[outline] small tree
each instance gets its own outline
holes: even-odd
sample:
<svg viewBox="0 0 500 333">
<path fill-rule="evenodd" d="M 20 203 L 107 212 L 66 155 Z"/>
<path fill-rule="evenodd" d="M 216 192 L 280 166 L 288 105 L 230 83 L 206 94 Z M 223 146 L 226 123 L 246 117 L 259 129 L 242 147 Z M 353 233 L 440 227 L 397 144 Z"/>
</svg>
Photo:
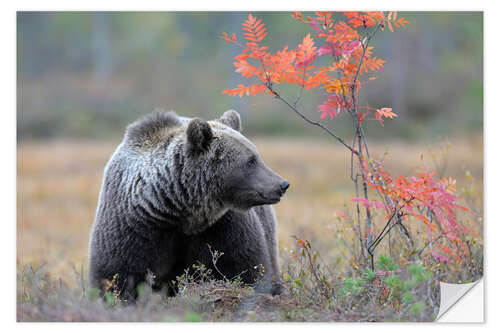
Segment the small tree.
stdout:
<svg viewBox="0 0 500 333">
<path fill-rule="evenodd" d="M 315 37 L 308 33 L 296 48 L 292 49 L 286 46 L 274 53 L 262 43 L 268 33 L 263 22 L 250 14 L 243 24 L 244 41 L 240 41 L 234 33 L 230 36 L 224 32 L 221 38 L 240 47 L 242 51 L 235 57 L 234 70 L 245 79 L 254 79 L 256 83 L 248 85 L 239 84 L 237 88 L 223 90 L 224 94 L 232 96 L 254 95 L 267 93 L 282 102 L 306 122 L 321 129 L 345 147 L 350 154 L 350 166 L 349 175 L 354 185 L 356 213 L 354 219 L 339 213 L 340 218 L 353 220 L 354 229 L 359 239 L 360 257 L 374 268 L 374 253 L 381 241 L 395 228 L 399 229 L 407 241 L 410 255 L 421 257 L 426 253 L 431 254 L 427 257 L 438 261 L 463 260 L 466 252 L 463 235 L 470 233 L 456 217 L 457 210 L 468 210 L 458 203 L 458 197 L 455 193 L 455 181 L 450 178 L 436 179 L 436 172 L 425 170 L 417 175 L 409 177 L 394 177 L 383 169 L 382 161 L 374 159 L 370 154 L 363 125 L 368 120 L 377 120 L 383 127 L 385 119 L 397 117 L 390 107 L 375 108 L 359 104 L 359 91 L 367 83 L 377 79 L 372 73 L 382 69 L 386 61 L 375 56 L 372 44 L 375 35 L 388 28 L 391 32 L 410 23 L 403 17 L 398 17 L 397 12 L 346 12 L 334 14 L 330 12 L 316 12 L 314 16 L 304 19 L 300 12 L 292 12 L 292 18 L 307 24 L 314 30 Z M 319 88 L 327 97 L 317 108 L 322 118 L 334 119 L 343 112 L 352 118 L 353 140 L 348 142 L 322 123 L 313 120 L 297 106 L 303 92 Z M 425 245 L 418 248 L 406 225 L 412 221 L 423 223 L 427 230 Z M 284 84 L 299 86 L 298 95 L 293 101 L 281 95 L 275 87 Z M 374 219 L 375 212 L 383 214 L 385 223 L 377 230 Z M 320 67 L 316 65 L 319 58 L 327 58 L 329 65 Z M 377 196 L 377 200 L 370 200 L 370 194 Z"/>
</svg>

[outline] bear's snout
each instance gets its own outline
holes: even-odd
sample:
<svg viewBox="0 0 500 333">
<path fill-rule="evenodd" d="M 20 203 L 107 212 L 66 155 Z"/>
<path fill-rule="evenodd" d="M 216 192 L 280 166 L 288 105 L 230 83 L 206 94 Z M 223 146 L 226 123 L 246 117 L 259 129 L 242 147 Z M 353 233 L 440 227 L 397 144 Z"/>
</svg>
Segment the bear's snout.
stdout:
<svg viewBox="0 0 500 333">
<path fill-rule="evenodd" d="M 280 187 L 281 193 L 281 195 L 284 195 L 288 188 L 289 188 L 290 184 L 289 182 L 285 180 L 281 185 Z"/>
</svg>

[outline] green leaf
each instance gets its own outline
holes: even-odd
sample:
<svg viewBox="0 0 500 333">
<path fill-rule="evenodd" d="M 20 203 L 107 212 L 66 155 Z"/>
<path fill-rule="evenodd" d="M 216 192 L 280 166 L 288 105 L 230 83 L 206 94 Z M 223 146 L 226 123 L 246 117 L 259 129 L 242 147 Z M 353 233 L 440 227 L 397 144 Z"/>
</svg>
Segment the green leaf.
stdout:
<svg viewBox="0 0 500 333">
<path fill-rule="evenodd" d="M 410 292 L 405 292 L 402 296 L 402 302 L 407 305 L 409 305 L 413 300 L 413 294 Z"/>
<path fill-rule="evenodd" d="M 397 270 L 397 266 L 395 262 L 388 256 L 384 255 L 380 255 L 379 260 L 377 263 L 377 267 L 382 270 L 387 271 L 393 271 Z"/>
<path fill-rule="evenodd" d="M 399 277 L 396 275 L 392 275 L 388 277 L 384 281 L 386 285 L 392 288 L 394 288 L 398 287 L 401 283 Z"/>
<path fill-rule="evenodd" d="M 374 271 L 369 268 L 366 268 L 364 272 L 363 277 L 365 280 L 370 281 L 374 279 L 375 278 L 375 274 Z"/>
</svg>

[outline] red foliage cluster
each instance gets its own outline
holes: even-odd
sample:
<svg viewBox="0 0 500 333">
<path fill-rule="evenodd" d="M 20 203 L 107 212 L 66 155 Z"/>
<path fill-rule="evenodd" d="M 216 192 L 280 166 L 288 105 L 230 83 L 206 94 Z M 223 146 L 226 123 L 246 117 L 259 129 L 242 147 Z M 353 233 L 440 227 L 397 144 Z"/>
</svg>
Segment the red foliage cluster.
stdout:
<svg viewBox="0 0 500 333">
<path fill-rule="evenodd" d="M 220 37 L 243 48 L 242 52 L 234 58 L 235 72 L 239 73 L 245 78 L 257 77 L 259 83 L 247 86 L 240 84 L 236 89 L 227 89 L 222 92 L 231 96 L 254 95 L 272 90 L 266 88 L 276 84 L 286 83 L 291 85 L 298 84 L 306 89 L 321 88 L 326 95 L 326 99 L 318 108 L 322 118 L 328 117 L 333 118 L 343 110 L 349 110 L 354 104 L 353 98 L 349 93 L 351 85 L 356 85 L 355 92 L 364 84 L 359 78 L 363 74 L 382 70 L 385 60 L 373 56 L 373 47 L 365 45 L 367 36 L 363 36 L 357 29 L 365 29 L 376 25 L 382 29 L 386 24 L 393 30 L 392 25 L 399 27 L 408 23 L 403 17 L 396 21 L 397 14 L 391 12 L 387 17 L 381 12 L 348 12 L 342 13 L 347 21 L 340 20 L 334 21 L 332 12 L 316 12 L 315 17 L 308 17 L 304 20 L 300 12 L 293 12 L 292 17 L 302 22 L 309 24 L 316 33 L 317 43 L 309 33 L 304 37 L 302 43 L 292 50 L 287 46 L 275 53 L 270 52 L 268 47 L 260 44 L 268 33 L 263 23 L 250 14 L 243 24 L 245 40 L 244 44 L 240 43 L 234 34 L 230 37 L 226 32 Z M 367 119 L 376 119 L 383 123 L 383 117 L 392 117 L 396 115 L 389 108 L 375 109 L 369 108 L 364 112 L 360 113 L 359 118 L 361 122 Z M 321 56 L 327 56 L 331 58 L 329 65 L 318 68 L 312 63 Z M 376 111 L 374 117 L 366 117 L 370 111 Z M 373 75 L 368 81 L 375 80 Z"/>
<path fill-rule="evenodd" d="M 413 217 L 421 221 L 425 226 L 430 236 L 429 245 L 435 244 L 435 247 L 429 246 L 433 257 L 440 261 L 446 261 L 450 259 L 463 260 L 461 254 L 465 252 L 465 244 L 461 236 L 471 232 L 457 220 L 457 211 L 462 210 L 471 213 L 468 209 L 458 203 L 459 197 L 455 194 L 456 190 L 455 181 L 451 178 L 435 179 L 437 171 L 432 172 L 424 171 L 415 176 L 409 177 L 402 176 L 394 177 L 379 167 L 374 167 L 365 173 L 368 186 L 380 193 L 384 202 L 362 202 L 366 205 L 385 210 L 388 219 L 394 212 L 398 212 L 402 220 Z M 442 242 L 438 242 L 441 238 L 447 240 L 453 250 Z"/>
</svg>

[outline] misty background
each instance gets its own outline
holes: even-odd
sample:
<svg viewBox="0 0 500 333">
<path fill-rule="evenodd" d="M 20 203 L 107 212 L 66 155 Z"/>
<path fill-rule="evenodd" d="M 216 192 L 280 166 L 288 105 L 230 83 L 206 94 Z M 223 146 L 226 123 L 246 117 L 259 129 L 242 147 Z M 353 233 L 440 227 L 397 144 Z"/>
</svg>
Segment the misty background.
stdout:
<svg viewBox="0 0 500 333">
<path fill-rule="evenodd" d="M 171 109 L 184 116 L 199 116 L 206 119 L 216 118 L 231 107 L 241 113 L 246 134 L 252 136 L 308 136 L 325 137 L 317 128 L 307 125 L 283 104 L 267 95 L 241 98 L 222 95 L 221 91 L 245 82 L 233 68 L 233 58 L 241 50 L 219 38 L 222 32 L 233 33 L 242 38 L 241 24 L 248 16 L 245 12 L 17 12 L 17 136 L 19 141 L 61 138 L 84 139 L 104 139 L 121 137 L 127 124 L 156 108 Z M 361 92 L 361 103 L 376 107 L 392 107 L 398 118 L 386 121 L 384 128 L 374 121 L 368 124 L 368 137 L 378 139 L 396 138 L 414 141 L 423 141 L 439 137 L 462 137 L 482 135 L 483 113 L 483 16 L 481 12 L 398 12 L 412 23 L 391 33 L 388 29 L 377 34 L 373 43 L 376 56 L 387 60 L 383 71 L 377 75 L 377 80 L 365 85 Z M 292 19 L 289 12 L 252 12 L 265 23 L 269 34 L 262 43 L 274 51 L 288 45 L 294 49 L 306 34 L 315 32 L 307 25 Z M 319 92 L 310 91 L 305 93 L 299 107 L 311 117 L 320 120 L 315 107 L 325 99 Z M 324 123 L 342 136 L 348 137 L 351 119 L 343 116 L 335 119 L 323 119 Z M 290 99 L 295 99 L 298 87 L 283 87 L 281 92 Z"/>
</svg>

